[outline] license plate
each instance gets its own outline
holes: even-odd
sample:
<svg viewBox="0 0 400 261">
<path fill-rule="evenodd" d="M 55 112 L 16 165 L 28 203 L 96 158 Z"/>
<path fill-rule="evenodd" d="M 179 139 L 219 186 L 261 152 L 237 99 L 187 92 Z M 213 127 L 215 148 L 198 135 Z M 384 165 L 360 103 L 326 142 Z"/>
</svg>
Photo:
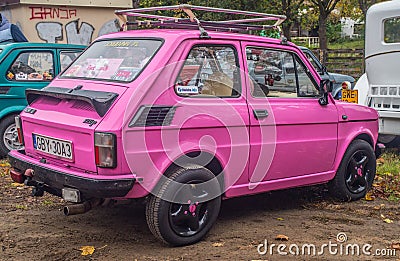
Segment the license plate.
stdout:
<svg viewBox="0 0 400 261">
<path fill-rule="evenodd" d="M 69 160 L 73 160 L 73 157 L 72 142 L 70 141 L 63 140 L 50 137 L 37 134 L 32 134 L 33 138 L 33 145 L 34 149 L 47 154 L 61 158 L 64 158 Z"/>
<path fill-rule="evenodd" d="M 354 90 L 342 89 L 342 96 L 341 100 L 352 103 L 358 103 L 358 90 Z"/>
</svg>

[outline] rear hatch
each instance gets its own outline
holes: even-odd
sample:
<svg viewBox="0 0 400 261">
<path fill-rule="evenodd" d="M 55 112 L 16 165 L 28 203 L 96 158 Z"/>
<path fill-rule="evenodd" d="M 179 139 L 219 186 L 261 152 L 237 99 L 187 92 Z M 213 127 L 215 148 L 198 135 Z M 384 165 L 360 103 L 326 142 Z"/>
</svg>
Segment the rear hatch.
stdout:
<svg viewBox="0 0 400 261">
<path fill-rule="evenodd" d="M 23 128 L 23 132 L 26 154 L 46 162 L 64 166 L 73 169 L 93 173 L 97 172 L 94 149 L 94 133 L 96 128 L 102 120 L 107 112 L 117 101 L 122 95 L 126 89 L 125 87 L 101 83 L 91 83 L 84 86 L 79 85 L 73 89 L 54 87 L 48 87 L 42 90 L 27 90 L 27 98 L 29 105 L 21 116 Z"/>
</svg>

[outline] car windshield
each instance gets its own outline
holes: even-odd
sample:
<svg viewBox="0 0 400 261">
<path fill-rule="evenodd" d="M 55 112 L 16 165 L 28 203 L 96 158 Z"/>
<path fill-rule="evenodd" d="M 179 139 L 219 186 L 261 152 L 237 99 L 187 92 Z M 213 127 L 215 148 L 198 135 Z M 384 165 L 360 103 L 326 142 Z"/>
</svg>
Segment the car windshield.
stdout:
<svg viewBox="0 0 400 261">
<path fill-rule="evenodd" d="M 146 66 L 162 44 L 162 40 L 134 39 L 115 39 L 113 40 L 108 40 L 95 42 L 62 73 L 61 78 L 81 78 L 103 80 L 129 82 L 135 79 Z"/>
</svg>

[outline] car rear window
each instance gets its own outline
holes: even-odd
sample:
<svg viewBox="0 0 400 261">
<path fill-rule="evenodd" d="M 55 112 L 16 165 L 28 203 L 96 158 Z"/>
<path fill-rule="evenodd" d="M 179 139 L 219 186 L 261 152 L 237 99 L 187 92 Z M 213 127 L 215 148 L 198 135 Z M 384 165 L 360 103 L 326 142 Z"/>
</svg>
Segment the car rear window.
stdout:
<svg viewBox="0 0 400 261">
<path fill-rule="evenodd" d="M 112 40 L 106 40 L 95 42 L 62 73 L 61 78 L 82 78 L 115 81 L 129 82 L 134 80 L 146 66 L 155 54 L 163 42 L 157 39 L 114 39 Z"/>
</svg>

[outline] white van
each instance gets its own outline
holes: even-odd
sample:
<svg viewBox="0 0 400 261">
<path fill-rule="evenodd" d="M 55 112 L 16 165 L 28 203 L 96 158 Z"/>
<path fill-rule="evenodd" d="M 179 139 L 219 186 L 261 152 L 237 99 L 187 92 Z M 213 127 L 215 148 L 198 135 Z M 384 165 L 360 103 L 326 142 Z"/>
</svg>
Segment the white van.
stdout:
<svg viewBox="0 0 400 261">
<path fill-rule="evenodd" d="M 380 116 L 379 127 L 379 141 L 390 147 L 396 146 L 400 145 L 400 43 L 400 1 L 389 1 L 376 4 L 370 7 L 367 13 L 366 19 L 365 38 L 365 73 L 357 82 L 355 88 L 358 92 L 358 103 L 374 108 L 378 111 Z"/>
</svg>

